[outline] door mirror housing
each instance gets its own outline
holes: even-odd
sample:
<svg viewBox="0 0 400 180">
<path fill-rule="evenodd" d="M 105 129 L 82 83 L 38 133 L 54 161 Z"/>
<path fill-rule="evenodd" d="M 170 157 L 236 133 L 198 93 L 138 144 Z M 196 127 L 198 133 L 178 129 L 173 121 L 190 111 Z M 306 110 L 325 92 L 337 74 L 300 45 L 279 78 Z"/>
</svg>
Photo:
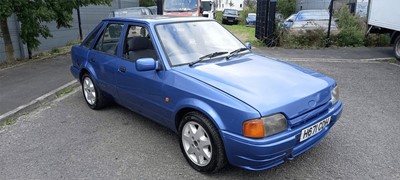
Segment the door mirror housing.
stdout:
<svg viewBox="0 0 400 180">
<path fill-rule="evenodd" d="M 159 70 L 159 63 L 155 60 L 152 58 L 140 58 L 135 61 L 136 65 L 137 72 L 138 71 L 144 71 Z"/>
<path fill-rule="evenodd" d="M 245 44 L 246 48 L 250 50 L 252 47 L 252 46 L 250 42 L 246 42 Z"/>
</svg>

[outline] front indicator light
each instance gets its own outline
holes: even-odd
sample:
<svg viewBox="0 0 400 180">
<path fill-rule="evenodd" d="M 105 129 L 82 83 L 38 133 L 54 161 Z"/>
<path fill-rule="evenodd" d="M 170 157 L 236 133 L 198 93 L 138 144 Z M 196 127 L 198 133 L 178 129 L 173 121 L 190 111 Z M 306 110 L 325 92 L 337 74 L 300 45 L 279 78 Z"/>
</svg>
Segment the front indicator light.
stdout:
<svg viewBox="0 0 400 180">
<path fill-rule="evenodd" d="M 265 132 L 263 121 L 260 119 L 253 119 L 255 120 L 250 120 L 245 122 L 243 125 L 243 132 L 244 136 L 252 138 L 261 138 L 265 137 L 264 131 Z"/>
<path fill-rule="evenodd" d="M 331 103 L 334 104 L 339 100 L 339 90 L 338 86 L 336 86 L 332 89 L 331 94 Z"/>
<path fill-rule="evenodd" d="M 254 138 L 261 138 L 269 136 L 278 133 L 287 129 L 287 121 L 284 115 L 282 114 L 276 114 L 274 115 L 268 116 L 257 119 L 246 121 L 243 125 L 243 135 L 247 137 Z"/>
</svg>

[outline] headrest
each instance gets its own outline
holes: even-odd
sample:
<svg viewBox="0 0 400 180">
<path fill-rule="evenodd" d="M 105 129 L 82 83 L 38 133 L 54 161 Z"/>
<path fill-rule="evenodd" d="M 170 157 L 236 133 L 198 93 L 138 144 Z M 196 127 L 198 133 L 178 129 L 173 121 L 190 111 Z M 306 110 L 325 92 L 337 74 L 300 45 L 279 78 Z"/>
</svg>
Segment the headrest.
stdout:
<svg viewBox="0 0 400 180">
<path fill-rule="evenodd" d="M 134 51 L 148 49 L 153 49 L 153 46 L 151 42 L 148 38 L 144 37 L 134 37 L 128 41 L 128 51 Z"/>
</svg>

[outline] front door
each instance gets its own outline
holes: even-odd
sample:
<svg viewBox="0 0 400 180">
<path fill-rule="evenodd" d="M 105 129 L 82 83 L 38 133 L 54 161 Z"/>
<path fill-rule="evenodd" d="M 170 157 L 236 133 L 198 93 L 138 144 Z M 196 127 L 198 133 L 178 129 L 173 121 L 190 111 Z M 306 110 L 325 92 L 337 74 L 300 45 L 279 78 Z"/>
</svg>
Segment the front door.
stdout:
<svg viewBox="0 0 400 180">
<path fill-rule="evenodd" d="M 152 58 L 158 61 L 158 55 L 155 49 L 150 36 L 147 30 L 144 26 L 133 25 L 129 25 L 123 42 L 125 47 L 121 58 L 118 63 L 118 71 L 115 76 L 117 81 L 118 101 L 120 103 L 134 111 L 146 116 L 161 123 L 165 117 L 163 114 L 165 114 L 165 94 L 163 90 L 163 81 L 165 71 L 163 70 L 138 71 L 136 68 L 136 61 L 141 58 Z"/>
</svg>

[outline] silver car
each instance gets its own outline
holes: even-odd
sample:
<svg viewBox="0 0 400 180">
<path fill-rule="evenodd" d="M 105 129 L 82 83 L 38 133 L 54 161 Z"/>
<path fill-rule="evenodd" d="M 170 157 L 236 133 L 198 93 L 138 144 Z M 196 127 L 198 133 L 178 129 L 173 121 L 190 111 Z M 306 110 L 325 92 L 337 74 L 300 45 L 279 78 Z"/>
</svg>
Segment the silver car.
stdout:
<svg viewBox="0 0 400 180">
<path fill-rule="evenodd" d="M 297 13 L 290 16 L 286 19 L 283 25 L 284 29 L 288 29 L 292 32 L 295 32 L 309 30 L 322 29 L 326 31 L 328 30 L 329 22 L 329 12 L 326 10 L 302 10 Z M 331 25 L 331 32 L 334 33 L 338 31 L 336 23 L 333 19 Z"/>
</svg>

